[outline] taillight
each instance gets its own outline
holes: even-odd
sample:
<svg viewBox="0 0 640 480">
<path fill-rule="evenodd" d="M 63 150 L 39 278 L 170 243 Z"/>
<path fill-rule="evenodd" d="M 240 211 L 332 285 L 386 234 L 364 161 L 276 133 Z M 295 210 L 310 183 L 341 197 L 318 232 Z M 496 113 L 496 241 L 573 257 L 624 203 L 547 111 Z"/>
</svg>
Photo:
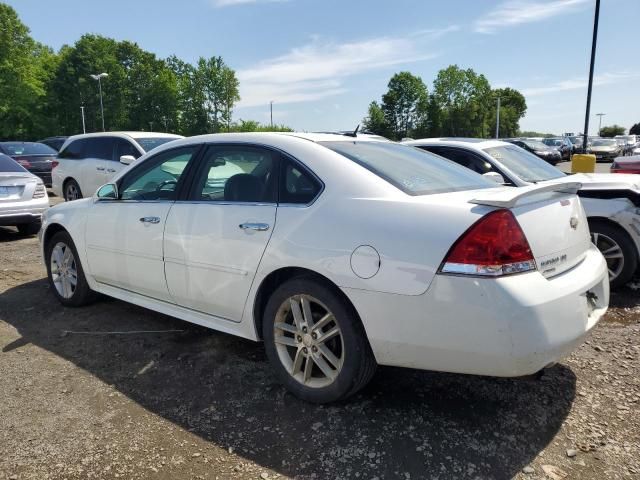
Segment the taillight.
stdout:
<svg viewBox="0 0 640 480">
<path fill-rule="evenodd" d="M 27 159 L 23 158 L 15 158 L 15 161 L 25 168 L 27 168 L 31 167 L 31 165 L 29 161 Z"/>
<path fill-rule="evenodd" d="M 33 194 L 32 197 L 34 199 L 42 198 L 46 196 L 46 189 L 44 185 L 40 183 L 38 184 L 37 184 Z"/>
<path fill-rule="evenodd" d="M 56 168 L 59 164 L 59 161 L 58 160 L 54 160 L 51 162 L 52 170 Z"/>
<path fill-rule="evenodd" d="M 520 226 L 510 210 L 503 209 L 494 211 L 484 216 L 474 224 L 457 240 L 448 253 L 440 269 L 441 273 L 474 275 L 494 277 L 529 271 L 536 269 L 535 261 L 528 242 Z"/>
</svg>

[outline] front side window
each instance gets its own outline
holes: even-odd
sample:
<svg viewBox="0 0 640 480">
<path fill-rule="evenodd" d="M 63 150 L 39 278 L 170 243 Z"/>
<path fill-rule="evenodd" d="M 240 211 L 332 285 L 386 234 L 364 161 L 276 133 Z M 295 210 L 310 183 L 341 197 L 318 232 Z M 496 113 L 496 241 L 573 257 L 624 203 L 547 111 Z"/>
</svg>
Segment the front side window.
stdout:
<svg viewBox="0 0 640 480">
<path fill-rule="evenodd" d="M 366 142 L 356 141 L 347 141 L 319 142 L 324 146 L 365 168 L 409 195 L 422 195 L 467 190 L 496 187 L 495 183 L 471 171 L 452 162 L 417 148 L 393 143 L 381 142 Z"/>
<path fill-rule="evenodd" d="M 227 202 L 275 203 L 276 199 L 277 171 L 280 154 L 265 148 L 248 146 L 212 146 L 206 151 L 197 175 L 192 200 L 202 201 Z"/>
<path fill-rule="evenodd" d="M 181 177 L 198 146 L 190 146 L 163 152 L 146 160 L 126 175 L 119 186 L 121 200 L 175 200 L 178 187 Z"/>
<path fill-rule="evenodd" d="M 84 153 L 85 158 L 92 158 L 106 160 L 112 160 L 113 156 L 114 142 L 114 138 L 104 137 L 87 138 Z"/>
<path fill-rule="evenodd" d="M 533 183 L 563 177 L 564 173 L 538 157 L 525 150 L 509 145 L 494 147 L 484 149 L 484 151 L 507 168 L 524 181 Z"/>
<path fill-rule="evenodd" d="M 132 156 L 136 159 L 140 157 L 140 153 L 136 147 L 130 142 L 124 139 L 119 138 L 115 140 L 116 144 L 115 149 L 115 156 L 114 160 L 119 161 L 122 156 L 128 155 Z"/>
</svg>

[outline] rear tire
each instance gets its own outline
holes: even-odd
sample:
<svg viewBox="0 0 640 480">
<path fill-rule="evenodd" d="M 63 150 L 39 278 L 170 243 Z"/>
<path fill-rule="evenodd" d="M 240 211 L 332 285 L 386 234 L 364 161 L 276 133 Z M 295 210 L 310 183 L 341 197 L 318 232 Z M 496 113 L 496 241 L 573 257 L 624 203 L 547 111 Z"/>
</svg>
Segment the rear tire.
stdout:
<svg viewBox="0 0 640 480">
<path fill-rule="evenodd" d="M 70 235 L 65 231 L 60 231 L 53 235 L 45 247 L 45 259 L 49 284 L 54 295 L 64 306 L 73 307 L 83 306 L 95 300 L 97 294 L 91 290 L 84 274 L 75 245 Z"/>
<path fill-rule="evenodd" d="M 638 266 L 638 252 L 634 243 L 627 233 L 621 228 L 602 221 L 589 221 L 592 241 L 605 257 L 609 271 L 611 289 L 617 289 L 623 286 L 631 280 Z"/>
<path fill-rule="evenodd" d="M 33 222 L 26 224 L 20 224 L 16 226 L 20 234 L 25 236 L 36 235 L 39 231 L 41 227 L 41 222 Z"/>
<path fill-rule="evenodd" d="M 277 375 L 286 388 L 300 399 L 315 403 L 326 403 L 344 399 L 354 394 L 367 384 L 375 372 L 377 365 L 362 325 L 354 309 L 338 291 L 313 277 L 306 276 L 291 279 L 279 286 L 269 299 L 264 312 L 263 327 L 263 336 L 267 355 Z"/>
<path fill-rule="evenodd" d="M 74 179 L 70 179 L 65 182 L 63 192 L 63 196 L 66 201 L 71 201 L 83 198 L 82 193 L 78 184 Z"/>
</svg>

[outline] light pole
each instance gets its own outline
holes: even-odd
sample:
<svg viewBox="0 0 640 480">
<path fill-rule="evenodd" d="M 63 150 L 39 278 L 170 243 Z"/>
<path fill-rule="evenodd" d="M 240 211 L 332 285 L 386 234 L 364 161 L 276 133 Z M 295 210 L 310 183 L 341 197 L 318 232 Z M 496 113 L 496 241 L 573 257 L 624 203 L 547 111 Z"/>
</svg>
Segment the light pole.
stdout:
<svg viewBox="0 0 640 480">
<path fill-rule="evenodd" d="M 586 108 L 585 119 L 585 126 L 583 136 L 583 153 L 587 153 L 589 120 L 591 97 L 593 81 L 593 76 L 595 59 L 597 40 L 600 5 L 600 0 L 596 0 L 594 17 L 594 21 L 592 42 L 589 77 Z"/>
<path fill-rule="evenodd" d="M 273 100 L 271 100 L 270 103 L 270 124 L 272 130 L 273 128 Z"/>
<path fill-rule="evenodd" d="M 83 134 L 87 133 L 86 132 L 85 121 L 84 108 L 86 107 L 82 106 L 80 107 L 81 109 L 82 122 L 83 128 Z"/>
<path fill-rule="evenodd" d="M 598 135 L 601 135 L 601 130 L 602 116 L 606 115 L 606 113 L 597 113 L 596 116 L 599 116 L 599 124 Z"/>
<path fill-rule="evenodd" d="M 499 137 L 500 116 L 500 98 L 498 95 L 497 102 L 497 108 L 496 125 L 496 129 L 495 138 L 498 139 Z"/>
<path fill-rule="evenodd" d="M 108 77 L 108 74 L 103 72 L 104 73 L 96 74 L 92 74 L 90 75 L 93 79 L 98 81 L 99 86 L 100 102 L 101 111 L 102 123 L 102 130 L 105 131 L 104 113 L 103 106 L 103 101 L 101 85 L 101 78 Z"/>
</svg>

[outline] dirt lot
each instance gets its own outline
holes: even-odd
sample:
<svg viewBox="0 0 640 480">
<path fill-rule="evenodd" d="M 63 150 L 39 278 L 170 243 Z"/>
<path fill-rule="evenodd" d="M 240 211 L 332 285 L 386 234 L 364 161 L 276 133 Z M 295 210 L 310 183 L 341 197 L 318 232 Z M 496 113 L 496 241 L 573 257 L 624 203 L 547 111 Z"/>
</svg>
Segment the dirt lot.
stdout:
<svg viewBox="0 0 640 480">
<path fill-rule="evenodd" d="M 0 479 L 92 478 L 213 479 L 295 479 L 544 478 L 640 478 L 640 292 L 629 288 L 613 296 L 610 312 L 588 341 L 576 353 L 535 380 L 494 379 L 387 368 L 380 369 L 367 389 L 346 403 L 330 406 L 314 406 L 302 403 L 283 390 L 272 375 L 261 345 L 207 330 L 115 300 L 104 299 L 83 309 L 67 309 L 58 304 L 48 289 L 35 238 L 21 238 L 12 228 L 0 229 Z M 97 333 L 99 332 L 166 331 L 159 333 Z"/>
</svg>

